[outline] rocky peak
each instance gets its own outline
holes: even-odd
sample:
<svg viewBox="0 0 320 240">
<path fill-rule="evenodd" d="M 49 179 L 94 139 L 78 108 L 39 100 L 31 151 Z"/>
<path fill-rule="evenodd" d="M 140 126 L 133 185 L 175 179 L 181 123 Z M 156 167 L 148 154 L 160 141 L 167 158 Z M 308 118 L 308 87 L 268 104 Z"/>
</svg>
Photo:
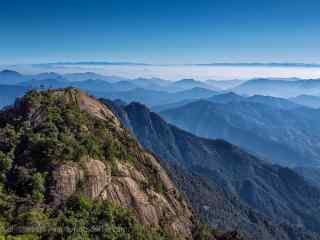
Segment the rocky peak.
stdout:
<svg viewBox="0 0 320 240">
<path fill-rule="evenodd" d="M 0 70 L 0 74 L 11 75 L 17 76 L 21 76 L 22 75 L 18 73 L 18 72 L 6 69 L 1 71 Z"/>
<path fill-rule="evenodd" d="M 55 95 L 59 97 L 64 99 L 67 104 L 75 104 L 79 106 L 81 110 L 85 111 L 95 117 L 99 118 L 103 120 L 110 120 L 110 119 L 117 125 L 115 126 L 120 126 L 120 122 L 118 120 L 114 115 L 110 109 L 100 102 L 94 98 L 87 95 L 87 94 L 80 90 L 76 88 L 69 88 L 65 89 L 55 90 L 50 90 L 48 91 L 52 91 L 53 95 Z"/>
<path fill-rule="evenodd" d="M 9 172 L 12 186 L 20 197 L 25 197 L 29 194 L 27 189 L 23 189 L 24 181 L 35 174 L 39 174 L 45 181 L 44 203 L 53 208 L 61 208 L 72 196 L 82 195 L 93 201 L 100 199 L 111 201 L 118 206 L 130 209 L 141 224 L 163 231 L 182 239 L 191 239 L 193 228 L 192 213 L 156 157 L 144 150 L 122 126 L 117 118 L 108 107 L 80 90 L 74 88 L 30 92 L 16 103 L 14 107 L 0 113 L 0 127 L 7 128 L 8 124 L 17 137 L 9 139 L 0 146 L 0 152 L 6 150 L 12 157 L 12 168 Z M 6 143 L 14 142 L 13 146 Z"/>
</svg>

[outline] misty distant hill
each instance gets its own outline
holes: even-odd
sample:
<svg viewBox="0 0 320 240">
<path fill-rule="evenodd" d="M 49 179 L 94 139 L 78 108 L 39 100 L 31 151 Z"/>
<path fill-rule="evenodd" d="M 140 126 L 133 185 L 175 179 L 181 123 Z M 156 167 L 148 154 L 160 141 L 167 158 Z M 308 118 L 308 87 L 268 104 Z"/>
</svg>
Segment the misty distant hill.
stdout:
<svg viewBox="0 0 320 240">
<path fill-rule="evenodd" d="M 294 102 L 298 104 L 306 106 L 312 108 L 320 108 L 320 96 L 303 95 L 299 95 L 299 96 L 292 98 L 290 98 L 290 101 Z"/>
<path fill-rule="evenodd" d="M 199 88 L 195 88 L 182 91 L 174 92 L 166 92 L 162 91 L 148 90 L 141 88 L 131 90 L 127 91 L 115 92 L 98 92 L 92 93 L 97 96 L 112 99 L 120 99 L 126 102 L 130 102 L 137 101 L 145 104 L 149 106 L 157 106 L 161 105 L 170 104 L 186 100 L 204 99 L 212 96 L 218 94 L 218 92 L 210 90 Z"/>
<path fill-rule="evenodd" d="M 165 111 L 166 110 L 173 109 L 186 105 L 190 103 L 198 100 L 199 99 L 194 100 L 196 99 L 187 99 L 177 102 L 165 104 L 156 105 L 151 107 L 152 111 L 157 112 Z"/>
<path fill-rule="evenodd" d="M 212 96 L 206 99 L 204 98 L 202 99 L 215 103 L 219 103 L 242 102 L 247 102 L 260 103 L 264 104 L 269 105 L 272 107 L 274 107 L 282 109 L 292 109 L 299 108 L 303 105 L 300 105 L 291 101 L 286 99 L 273 97 L 269 96 L 256 95 L 249 97 L 239 95 L 232 92 L 225 92 L 227 93 L 217 94 Z M 190 103 L 198 101 L 198 99 L 186 99 L 181 101 L 163 105 L 155 106 L 151 109 L 157 112 L 176 108 L 181 107 Z"/>
<path fill-rule="evenodd" d="M 231 92 L 226 92 L 228 93 L 218 94 L 214 95 L 208 98 L 204 98 L 201 100 L 205 100 L 216 103 L 226 103 L 236 101 L 246 101 L 248 98 L 241 96 Z M 167 104 L 159 105 L 152 107 L 152 110 L 156 112 L 159 112 L 167 110 L 172 109 L 178 108 L 191 103 L 196 102 L 200 99 L 184 99 L 184 100 L 177 102 Z"/>
<path fill-rule="evenodd" d="M 170 81 L 159 78 L 137 78 L 130 81 L 139 87 L 148 89 L 155 88 L 164 88 L 164 89 L 172 84 L 172 82 Z"/>
<path fill-rule="evenodd" d="M 246 82 L 230 90 L 236 93 L 243 95 L 264 95 L 278 97 L 282 97 L 286 98 L 293 97 L 304 94 L 311 95 L 320 95 L 320 79 L 312 80 L 297 80 L 293 81 L 283 80 L 259 79 L 254 79 Z"/>
<path fill-rule="evenodd" d="M 219 89 L 213 86 L 201 81 L 199 81 L 192 79 L 181 79 L 183 80 L 176 81 L 172 83 L 171 88 L 177 90 L 184 90 L 197 87 L 200 88 L 210 89 L 215 91 L 219 91 L 222 89 Z"/>
<path fill-rule="evenodd" d="M 207 99 L 208 101 L 216 103 L 226 103 L 236 101 L 245 101 L 246 97 L 241 96 L 232 92 L 226 92 L 228 93 L 219 94 L 211 97 Z"/>
<path fill-rule="evenodd" d="M 320 125 L 318 120 L 320 117 L 320 111 L 303 107 L 291 108 L 294 103 L 286 102 L 282 102 L 279 108 L 272 97 L 272 104 L 262 103 L 260 96 L 260 102 L 244 101 L 236 101 L 224 103 L 215 103 L 207 101 L 199 101 L 193 102 L 175 109 L 169 109 L 160 113 L 167 121 L 195 134 L 203 137 L 224 139 L 245 149 L 246 150 L 275 163 L 287 166 L 320 166 Z M 263 98 L 266 102 L 270 98 Z"/>
<path fill-rule="evenodd" d="M 6 106 L 11 105 L 12 105 L 17 97 L 21 97 L 22 96 L 26 93 L 28 89 L 27 88 L 22 86 L 4 85 L 0 85 L 0 109 Z"/>
<path fill-rule="evenodd" d="M 117 76 L 108 76 L 99 74 L 92 72 L 86 72 L 82 73 L 72 73 L 64 74 L 63 77 L 64 78 L 70 81 L 83 81 L 91 79 L 92 80 L 101 80 L 109 82 L 112 82 L 125 81 L 128 79 Z"/>
<path fill-rule="evenodd" d="M 245 82 L 245 80 L 206 80 L 205 83 L 209 85 L 218 89 L 225 90 L 227 90 L 235 87 Z"/>
<path fill-rule="evenodd" d="M 253 96 L 245 98 L 245 101 L 259 103 L 267 105 L 274 108 L 287 110 L 300 108 L 302 106 L 289 100 L 283 98 L 268 96 L 257 95 L 253 95 Z"/>
<path fill-rule="evenodd" d="M 2 70 L 4 71 L 0 71 L 0 84 L 15 84 L 20 82 L 24 80 L 24 76 L 17 72 L 9 70 Z"/>
<path fill-rule="evenodd" d="M 215 103 L 220 103 L 241 102 L 245 102 L 260 103 L 271 106 L 272 107 L 283 109 L 293 109 L 301 107 L 301 106 L 286 99 L 274 97 L 269 96 L 255 95 L 249 97 L 241 96 L 232 92 L 228 92 L 230 93 L 227 93 L 216 95 L 207 99 L 209 101 Z"/>
</svg>

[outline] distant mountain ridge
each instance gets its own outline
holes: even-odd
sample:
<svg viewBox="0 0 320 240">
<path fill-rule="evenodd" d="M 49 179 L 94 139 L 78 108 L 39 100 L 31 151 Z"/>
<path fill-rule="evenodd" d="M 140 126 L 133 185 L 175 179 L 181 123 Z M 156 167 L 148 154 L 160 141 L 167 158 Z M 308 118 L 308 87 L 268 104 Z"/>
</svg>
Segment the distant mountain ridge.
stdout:
<svg viewBox="0 0 320 240">
<path fill-rule="evenodd" d="M 137 88 L 143 88 L 147 90 L 155 90 L 167 92 L 176 92 L 196 88 L 202 88 L 214 91 L 222 91 L 234 92 L 241 95 L 262 95 L 287 98 L 291 97 L 295 97 L 299 95 L 320 95 L 320 79 L 310 79 L 288 78 L 284 79 L 278 78 L 262 78 L 245 80 L 197 80 L 190 78 L 173 81 L 157 78 L 140 78 L 132 79 L 115 76 L 107 76 L 91 72 L 75 73 L 59 74 L 54 72 L 50 72 L 31 75 L 26 75 L 10 70 L 5 70 L 0 72 L 0 84 L 15 84 L 28 81 L 30 82 L 40 80 L 60 80 L 69 82 L 73 82 L 91 80 L 102 80 L 110 83 L 125 82 L 129 82 Z M 125 91 L 129 89 L 121 89 Z"/>
<path fill-rule="evenodd" d="M 28 82 L 46 80 L 46 81 L 50 80 L 71 81 L 97 80 L 101 80 L 109 82 L 114 82 L 128 80 L 125 78 L 123 78 L 115 76 L 107 76 L 91 72 L 75 73 L 60 74 L 53 72 L 45 72 L 37 74 L 22 74 L 15 71 L 9 70 L 2 70 L 4 71 L 0 71 L 0 84 L 16 84 L 24 82 Z"/>
<path fill-rule="evenodd" d="M 314 108 L 320 108 L 320 96 L 303 95 L 299 95 L 299 96 L 291 98 L 290 97 L 290 101 L 294 102 L 298 104 L 303 105 L 307 107 Z"/>
<path fill-rule="evenodd" d="M 286 99 L 274 97 L 269 96 L 255 95 L 249 97 L 245 96 L 242 96 L 232 92 L 227 92 L 223 93 L 219 93 L 208 98 L 202 98 L 201 100 L 209 101 L 209 102 L 225 104 L 225 103 L 238 102 L 246 102 L 259 103 L 271 106 L 276 108 L 283 109 L 294 109 L 301 108 L 303 105 L 296 103 L 290 99 Z M 169 104 L 165 104 L 152 107 L 153 111 L 159 112 L 180 107 L 198 101 L 198 99 L 187 99 Z"/>
<path fill-rule="evenodd" d="M 233 88 L 229 90 L 242 95 L 263 95 L 286 98 L 293 97 L 304 94 L 313 95 L 320 95 L 320 79 L 316 79 L 308 80 L 301 79 L 293 81 L 283 80 L 258 79 L 257 79 L 253 79 Z"/>
<path fill-rule="evenodd" d="M 12 105 L 17 97 L 21 97 L 22 96 L 26 93 L 28 89 L 27 87 L 11 85 L 4 85 L 0 84 L 0 109 L 6 106 L 11 105 Z"/>
<path fill-rule="evenodd" d="M 259 103 L 255 99 L 247 101 L 232 101 L 224 103 L 216 103 L 203 100 L 190 103 L 179 107 L 175 109 L 166 110 L 160 113 L 167 121 L 195 134 L 203 137 L 224 139 L 243 148 L 248 151 L 275 163 L 287 166 L 315 166 L 320 165 L 320 125 L 317 119 L 320 117 L 320 111 L 307 108 L 286 101 L 282 99 L 278 100 L 274 98 L 266 97 L 259 97 Z M 270 100 L 272 104 L 262 102 Z"/>
<path fill-rule="evenodd" d="M 247 80 L 207 80 L 204 82 L 218 89 L 225 90 L 227 90 L 235 87 L 245 82 Z"/>
<path fill-rule="evenodd" d="M 19 81 L 23 81 L 24 77 L 23 75 L 15 71 L 9 70 L 2 70 L 4 71 L 0 71 L 0 84 L 15 84 L 21 82 Z"/>
<path fill-rule="evenodd" d="M 195 79 L 182 79 L 177 81 L 176 81 L 172 83 L 169 87 L 176 90 L 186 90 L 192 88 L 200 88 L 207 89 L 215 91 L 220 91 L 220 89 L 212 85 L 206 83 L 206 82 L 194 80 Z"/>
<path fill-rule="evenodd" d="M 175 103 L 183 100 L 196 99 L 204 99 L 212 96 L 219 93 L 218 92 L 205 88 L 195 87 L 191 84 L 180 86 L 180 82 L 176 84 L 180 87 L 172 90 L 170 85 L 174 85 L 175 83 L 160 79 L 153 78 L 151 79 L 144 79 L 140 78 L 131 80 L 124 80 L 112 82 L 98 79 L 91 79 L 83 80 L 89 77 L 99 77 L 99 75 L 89 73 L 60 75 L 53 73 L 45 73 L 37 75 L 33 75 L 31 80 L 23 81 L 31 76 L 16 75 L 14 72 L 10 72 L 10 75 L 19 76 L 19 82 L 10 85 L 17 85 L 17 88 L 38 89 L 63 88 L 70 87 L 76 87 L 88 92 L 93 95 L 99 97 L 104 97 L 112 99 L 120 99 L 126 102 L 139 101 L 151 106 Z M 1 105 L 12 104 L 14 100 L 20 94 L 15 94 L 14 96 Z M 192 83 L 195 82 L 194 86 L 206 86 L 199 81 L 191 80 Z M 169 92 L 160 89 L 171 89 Z M 1 81 L 1 71 L 0 73 L 0 83 Z M 77 78 L 77 82 L 73 80 Z M 71 79 L 66 79 L 66 76 Z M 179 91 L 176 89 L 182 89 Z"/>
<path fill-rule="evenodd" d="M 94 92 L 93 94 L 98 97 L 113 99 L 120 99 L 126 102 L 132 102 L 137 101 L 145 104 L 149 106 L 156 106 L 173 103 L 185 100 L 196 99 L 204 99 L 212 96 L 218 94 L 218 92 L 200 88 L 195 88 L 181 91 L 177 92 L 170 92 L 170 93 L 162 91 L 152 90 L 148 90 L 141 88 L 137 88 L 132 90 L 127 91 L 115 92 Z"/>
</svg>

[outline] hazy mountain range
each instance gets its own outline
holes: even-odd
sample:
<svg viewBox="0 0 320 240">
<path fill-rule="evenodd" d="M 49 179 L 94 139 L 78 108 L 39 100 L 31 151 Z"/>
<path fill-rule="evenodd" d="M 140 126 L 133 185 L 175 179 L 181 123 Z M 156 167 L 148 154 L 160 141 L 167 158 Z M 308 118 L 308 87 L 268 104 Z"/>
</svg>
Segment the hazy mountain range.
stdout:
<svg viewBox="0 0 320 240">
<path fill-rule="evenodd" d="M 173 109 L 166 109 L 160 113 L 167 121 L 195 134 L 203 137 L 224 139 L 232 143 L 240 146 L 248 151 L 272 162 L 287 166 L 320 166 L 320 125 L 317 120 L 320 116 L 320 110 L 311 109 L 298 105 L 287 100 L 268 97 L 256 96 L 248 98 L 242 98 L 233 94 L 225 94 L 223 95 L 215 96 L 207 100 L 195 101 Z"/>
<path fill-rule="evenodd" d="M 301 95 L 320 95 L 320 79 L 308 80 L 302 80 L 300 79 L 292 81 L 288 80 L 282 80 L 260 79 L 253 79 L 231 89 L 229 90 L 236 93 L 246 95 L 265 95 L 277 97 L 285 97 L 283 98 L 295 97 Z"/>
<path fill-rule="evenodd" d="M 184 79 L 173 81 L 157 78 L 141 78 L 131 79 L 114 76 L 105 76 L 91 72 L 79 73 L 60 74 L 52 72 L 29 75 L 21 74 L 17 72 L 9 70 L 0 71 L 0 84 L 21 84 L 25 86 L 40 87 L 63 87 L 71 85 L 77 87 L 90 88 L 84 90 L 98 90 L 102 92 L 119 91 L 128 91 L 137 88 L 142 88 L 145 90 L 169 92 L 175 92 L 187 90 L 194 88 L 201 88 L 214 91 L 225 91 L 234 92 L 243 95 L 263 95 L 287 98 L 292 97 L 296 97 L 300 95 L 320 95 L 320 80 L 314 79 L 285 78 L 255 79 L 245 81 L 243 80 L 225 80 L 221 81 L 215 80 L 206 80 Z M 90 81 L 90 84 L 80 85 L 80 81 Z"/>
<path fill-rule="evenodd" d="M 291 98 L 290 97 L 290 101 L 294 102 L 298 104 L 303 105 L 307 107 L 314 108 L 320 108 L 320 96 L 303 95 L 299 95 L 299 96 Z"/>
<path fill-rule="evenodd" d="M 317 205 L 320 200 L 320 190 L 312 186 L 296 173 L 289 169 L 269 164 L 222 140 L 211 140 L 198 137 L 165 122 L 160 116 L 138 103 L 133 103 L 126 106 L 120 106 L 110 101 L 103 100 L 134 134 L 142 145 L 153 152 L 166 162 L 180 190 L 184 192 L 196 212 L 207 222 L 216 227 L 225 229 L 236 228 L 245 233 L 252 239 L 306 239 L 305 230 L 317 231 L 317 223 L 320 219 L 316 219 L 319 209 Z M 305 226 L 304 230 L 296 226 Z M 308 208 L 306 204 L 310 204 Z"/>
</svg>

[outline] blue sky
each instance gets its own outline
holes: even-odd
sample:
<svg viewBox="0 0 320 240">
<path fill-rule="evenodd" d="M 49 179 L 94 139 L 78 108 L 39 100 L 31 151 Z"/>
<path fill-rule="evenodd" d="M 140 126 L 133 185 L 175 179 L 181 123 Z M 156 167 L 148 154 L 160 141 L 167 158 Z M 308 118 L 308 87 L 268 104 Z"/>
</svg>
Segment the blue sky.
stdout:
<svg viewBox="0 0 320 240">
<path fill-rule="evenodd" d="M 102 61 L 125 61 L 155 63 L 197 63 L 222 62 L 320 62 L 320 27 L 320 17 L 319 13 L 320 1 L 314 0 L 200 0 L 193 1 L 157 0 L 32 0 L 25 1 L 17 0 L 1 0 L 0 17 L 0 63 L 26 63 L 93 60 Z"/>
</svg>

